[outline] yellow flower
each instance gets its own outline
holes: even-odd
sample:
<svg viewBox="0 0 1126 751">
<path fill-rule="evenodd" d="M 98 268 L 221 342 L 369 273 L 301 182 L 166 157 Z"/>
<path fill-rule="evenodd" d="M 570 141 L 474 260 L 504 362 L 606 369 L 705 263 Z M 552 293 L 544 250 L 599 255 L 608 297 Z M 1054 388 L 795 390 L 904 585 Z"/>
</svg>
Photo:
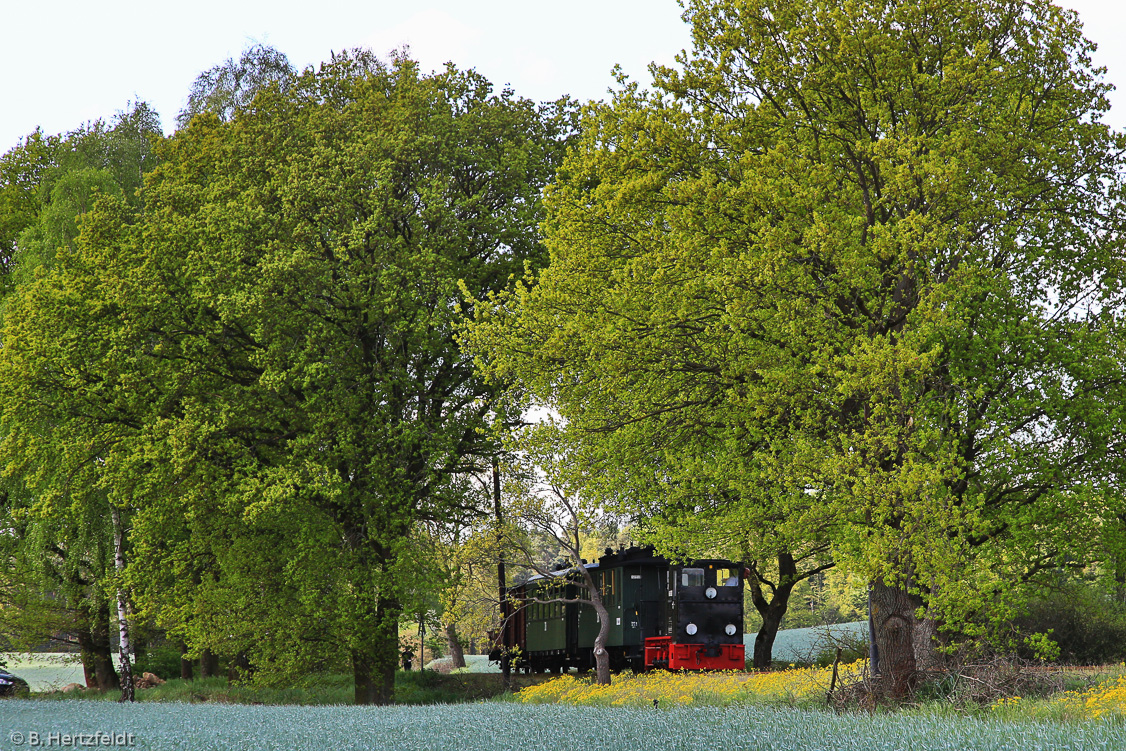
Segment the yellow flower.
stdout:
<svg viewBox="0 0 1126 751">
<path fill-rule="evenodd" d="M 723 705 L 775 701 L 790 702 L 827 691 L 831 677 L 830 668 L 795 668 L 781 671 L 752 673 L 731 671 L 704 673 L 681 673 L 658 671 L 636 675 L 627 673 L 615 677 L 611 686 L 595 686 L 590 679 L 565 675 L 520 691 L 516 697 L 518 701 L 529 703 L 557 703 L 591 705 L 651 707 L 655 698 L 660 706 L 698 703 Z M 840 666 L 839 673 L 845 679 L 859 675 L 864 668 L 864 660 L 850 665 Z"/>
</svg>

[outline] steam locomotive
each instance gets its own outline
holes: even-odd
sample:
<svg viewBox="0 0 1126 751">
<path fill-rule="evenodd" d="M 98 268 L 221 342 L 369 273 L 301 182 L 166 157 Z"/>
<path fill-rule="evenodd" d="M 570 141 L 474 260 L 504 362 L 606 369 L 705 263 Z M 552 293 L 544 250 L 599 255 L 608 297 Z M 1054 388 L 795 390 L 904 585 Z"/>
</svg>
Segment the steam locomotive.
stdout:
<svg viewBox="0 0 1126 751">
<path fill-rule="evenodd" d="M 676 563 L 655 554 L 652 548 L 631 548 L 615 552 L 609 549 L 597 562 L 584 563 L 601 595 L 611 622 L 606 646 L 612 670 L 684 669 L 743 670 L 745 665 L 743 637 L 743 566 L 726 560 L 710 559 Z M 512 656 L 512 669 L 535 673 L 591 670 L 594 666 L 594 642 L 600 626 L 587 589 L 575 583 L 578 573 L 573 569 L 566 569 L 508 588 L 504 609 L 504 627 L 496 637 L 490 659 L 498 662 L 504 652 Z"/>
</svg>

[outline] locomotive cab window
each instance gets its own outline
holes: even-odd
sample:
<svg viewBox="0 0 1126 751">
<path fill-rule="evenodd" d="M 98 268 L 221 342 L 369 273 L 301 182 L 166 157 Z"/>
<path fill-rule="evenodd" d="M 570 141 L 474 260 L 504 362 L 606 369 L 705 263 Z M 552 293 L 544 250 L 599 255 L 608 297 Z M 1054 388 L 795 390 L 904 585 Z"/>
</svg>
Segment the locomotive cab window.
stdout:
<svg viewBox="0 0 1126 751">
<path fill-rule="evenodd" d="M 702 587 L 705 583 L 705 577 L 703 568 L 686 568 L 681 570 L 681 585 L 685 587 Z"/>
<path fill-rule="evenodd" d="M 728 569 L 722 568 L 717 570 L 717 584 L 720 586 L 738 586 L 739 580 L 738 571 L 735 569 Z"/>
</svg>

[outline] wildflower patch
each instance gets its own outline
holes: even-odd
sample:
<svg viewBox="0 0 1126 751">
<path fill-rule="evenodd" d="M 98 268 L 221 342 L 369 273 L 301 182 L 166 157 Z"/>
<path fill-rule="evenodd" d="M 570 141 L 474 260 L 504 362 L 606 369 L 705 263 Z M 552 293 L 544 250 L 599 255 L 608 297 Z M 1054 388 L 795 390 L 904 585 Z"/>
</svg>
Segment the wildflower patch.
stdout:
<svg viewBox="0 0 1126 751">
<path fill-rule="evenodd" d="M 827 693 L 831 679 L 832 669 L 814 667 L 755 673 L 736 672 L 686 673 L 659 671 L 640 674 L 623 673 L 614 677 L 611 686 L 598 686 L 591 678 L 564 675 L 541 684 L 520 690 L 515 697 L 520 703 L 545 704 L 551 703 L 585 706 L 652 707 L 689 706 L 696 704 L 715 706 L 735 706 L 767 703 L 776 704 L 795 704 Z M 851 680 L 859 677 L 865 664 L 863 660 L 839 668 L 840 678 Z"/>
</svg>

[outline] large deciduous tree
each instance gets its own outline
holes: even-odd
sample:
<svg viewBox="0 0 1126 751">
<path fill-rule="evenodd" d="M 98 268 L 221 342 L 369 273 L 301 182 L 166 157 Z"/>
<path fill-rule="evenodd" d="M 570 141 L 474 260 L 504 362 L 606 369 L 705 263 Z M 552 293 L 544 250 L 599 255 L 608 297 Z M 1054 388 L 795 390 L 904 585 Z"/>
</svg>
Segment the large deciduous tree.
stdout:
<svg viewBox="0 0 1126 751">
<path fill-rule="evenodd" d="M 979 618 L 1041 569 L 1091 556 L 1122 470 L 1122 189 L 1123 139 L 1100 120 L 1109 103 L 1076 15 L 1042 0 L 977 0 L 962 2 L 691 0 L 686 6 L 694 42 L 679 70 L 657 69 L 652 93 L 627 84 L 611 104 L 589 110 L 581 144 L 551 191 L 546 229 L 551 265 L 538 278 L 497 299 L 477 328 L 477 343 L 497 375 L 520 378 L 537 398 L 556 406 L 595 472 L 591 479 L 646 512 L 645 497 L 658 493 L 683 498 L 687 509 L 760 526 L 767 549 L 832 542 L 835 558 L 873 581 L 874 631 L 889 692 L 907 692 L 930 640 L 913 641 L 920 609 L 953 623 Z"/>
<path fill-rule="evenodd" d="M 223 119 L 205 110 L 159 147 L 161 163 L 145 183 L 143 213 L 107 196 L 84 221 L 77 249 L 37 285 L 9 326 L 29 334 L 26 344 L 5 351 L 11 375 L 35 373 L 31 382 L 84 395 L 86 409 L 53 416 L 71 427 L 121 414 L 124 436 L 109 448 L 86 442 L 68 447 L 102 467 L 102 485 L 134 505 L 131 542 L 144 562 L 127 573 L 146 613 L 161 614 L 192 647 L 242 653 L 266 677 L 345 660 L 353 668 L 357 703 L 393 701 L 399 620 L 420 575 L 410 537 L 418 522 L 465 513 L 455 478 L 485 468 L 496 449 L 489 426 L 496 416 L 495 389 L 481 381 L 453 338 L 463 307 L 458 282 L 480 296 L 500 289 L 527 264 L 542 265 L 540 194 L 572 125 L 566 104 L 539 107 L 507 90 L 498 93 L 478 74 L 453 69 L 427 76 L 405 57 L 386 64 L 363 52 L 342 56 L 283 85 L 266 85 Z M 83 352 L 31 334 L 65 310 L 74 330 L 94 320 L 113 355 L 70 367 Z"/>
</svg>

